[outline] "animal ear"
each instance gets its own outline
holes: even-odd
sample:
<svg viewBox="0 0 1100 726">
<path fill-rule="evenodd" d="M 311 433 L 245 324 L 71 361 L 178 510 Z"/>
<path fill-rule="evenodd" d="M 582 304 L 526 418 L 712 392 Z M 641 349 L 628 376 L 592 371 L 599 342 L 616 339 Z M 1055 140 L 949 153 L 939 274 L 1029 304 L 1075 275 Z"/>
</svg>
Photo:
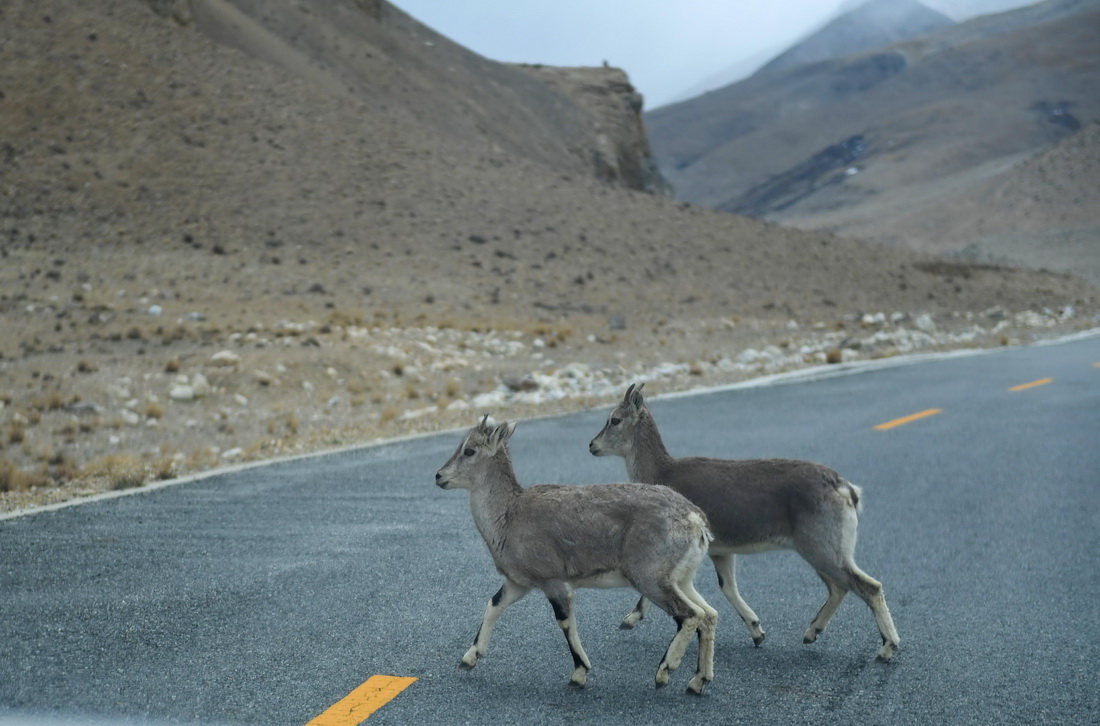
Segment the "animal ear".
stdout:
<svg viewBox="0 0 1100 726">
<path fill-rule="evenodd" d="M 489 445 L 496 449 L 503 445 L 513 434 L 518 423 L 517 421 L 505 421 L 494 428 L 489 437 Z"/>
<path fill-rule="evenodd" d="M 631 386 L 627 393 L 626 399 L 635 410 L 640 410 L 644 402 L 644 397 L 642 393 L 642 389 L 644 386 L 644 382 L 642 382 Z"/>
</svg>

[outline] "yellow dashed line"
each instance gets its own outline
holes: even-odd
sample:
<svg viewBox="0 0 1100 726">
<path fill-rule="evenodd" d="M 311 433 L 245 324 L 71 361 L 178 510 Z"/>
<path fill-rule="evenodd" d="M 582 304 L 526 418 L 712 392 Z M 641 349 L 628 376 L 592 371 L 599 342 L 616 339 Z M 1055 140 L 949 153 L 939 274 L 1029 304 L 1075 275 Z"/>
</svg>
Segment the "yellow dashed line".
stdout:
<svg viewBox="0 0 1100 726">
<path fill-rule="evenodd" d="M 1012 392 L 1016 392 L 1026 390 L 1051 383 L 1055 379 L 1051 378 L 1044 378 L 1038 380 L 1011 387 L 1008 390 Z"/>
<path fill-rule="evenodd" d="M 921 419 L 942 413 L 942 409 L 930 409 L 886 422 L 873 427 L 874 430 L 887 430 Z"/>
<path fill-rule="evenodd" d="M 412 677 L 401 677 L 377 675 L 369 679 L 323 713 L 311 720 L 306 726 L 356 726 L 364 721 L 372 714 L 394 698 L 417 679 Z"/>
</svg>

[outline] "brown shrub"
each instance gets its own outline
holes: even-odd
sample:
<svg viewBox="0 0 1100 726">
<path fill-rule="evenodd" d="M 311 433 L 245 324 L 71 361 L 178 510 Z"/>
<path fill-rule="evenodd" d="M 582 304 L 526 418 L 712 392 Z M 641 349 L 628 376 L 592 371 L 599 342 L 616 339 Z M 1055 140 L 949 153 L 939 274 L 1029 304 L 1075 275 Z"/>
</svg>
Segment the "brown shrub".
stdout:
<svg viewBox="0 0 1100 726">
<path fill-rule="evenodd" d="M 106 477 L 110 489 L 117 490 L 140 487 L 144 484 L 147 478 L 146 467 L 138 457 L 127 454 L 109 454 L 86 464 L 81 473 L 83 477 L 93 478 Z"/>
<path fill-rule="evenodd" d="M 27 491 L 33 488 L 49 485 L 50 481 L 47 470 L 44 466 L 35 471 L 25 471 L 20 469 L 13 463 L 6 459 L 0 459 L 0 492 L 16 492 Z"/>
</svg>

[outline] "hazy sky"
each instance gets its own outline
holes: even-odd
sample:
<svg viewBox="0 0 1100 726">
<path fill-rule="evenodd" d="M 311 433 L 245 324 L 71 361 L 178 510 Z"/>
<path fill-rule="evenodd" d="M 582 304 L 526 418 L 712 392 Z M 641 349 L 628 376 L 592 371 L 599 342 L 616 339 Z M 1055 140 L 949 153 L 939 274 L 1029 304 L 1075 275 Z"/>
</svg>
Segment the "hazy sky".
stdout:
<svg viewBox="0 0 1100 726">
<path fill-rule="evenodd" d="M 444 36 L 492 60 L 569 66 L 610 64 L 624 69 L 637 89 L 644 94 L 646 110 L 704 91 L 708 81 L 734 66 L 759 65 L 835 15 L 842 6 L 851 6 L 851 0 L 547 0 L 391 0 L 395 5 Z M 955 0 L 928 1 L 926 5 L 939 7 L 959 3 Z"/>
</svg>

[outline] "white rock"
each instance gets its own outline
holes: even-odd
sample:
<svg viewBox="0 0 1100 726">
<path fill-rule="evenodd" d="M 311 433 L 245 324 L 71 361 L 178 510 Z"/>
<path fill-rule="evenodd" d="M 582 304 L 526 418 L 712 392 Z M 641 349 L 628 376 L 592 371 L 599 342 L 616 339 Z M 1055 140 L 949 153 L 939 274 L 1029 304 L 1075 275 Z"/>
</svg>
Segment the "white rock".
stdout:
<svg viewBox="0 0 1100 726">
<path fill-rule="evenodd" d="M 195 390 L 191 385 L 183 385 L 177 384 L 172 387 L 170 391 L 169 396 L 171 399 L 179 401 L 191 401 L 196 397 Z"/>
<path fill-rule="evenodd" d="M 230 460 L 238 458 L 243 454 L 243 449 L 239 447 L 235 447 L 225 451 L 221 454 L 221 458 L 226 460 Z"/>
<path fill-rule="evenodd" d="M 245 396 L 237 392 L 234 396 L 235 402 L 241 406 L 247 406 L 250 400 Z"/>
<path fill-rule="evenodd" d="M 936 330 L 936 326 L 930 314 L 924 313 L 915 318 L 914 324 L 920 331 L 927 333 L 931 333 Z"/>
<path fill-rule="evenodd" d="M 135 426 L 141 421 L 141 417 L 135 412 L 125 408 L 120 415 L 124 423 L 131 426 Z"/>
<path fill-rule="evenodd" d="M 209 362 L 214 365 L 226 367 L 239 365 L 241 361 L 241 356 L 234 352 L 229 350 L 222 350 L 212 355 Z"/>
<path fill-rule="evenodd" d="M 561 377 L 576 379 L 590 376 L 591 372 L 589 366 L 583 363 L 577 362 L 572 362 L 561 368 L 556 374 Z"/>
<path fill-rule="evenodd" d="M 209 394 L 212 388 L 204 375 L 200 373 L 197 373 L 193 375 L 191 382 L 191 386 L 196 397 L 203 397 Z"/>
</svg>

